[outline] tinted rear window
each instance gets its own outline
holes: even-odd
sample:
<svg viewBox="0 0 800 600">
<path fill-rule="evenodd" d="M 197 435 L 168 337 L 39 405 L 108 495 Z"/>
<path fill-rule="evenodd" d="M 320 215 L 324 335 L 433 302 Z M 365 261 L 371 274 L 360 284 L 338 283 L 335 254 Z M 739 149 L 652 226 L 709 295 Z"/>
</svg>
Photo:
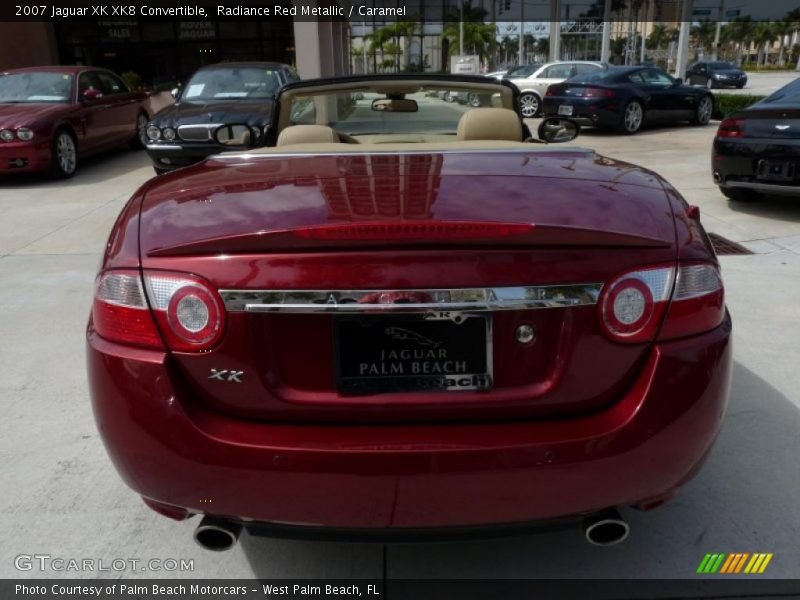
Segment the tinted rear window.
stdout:
<svg viewBox="0 0 800 600">
<path fill-rule="evenodd" d="M 570 82 L 583 83 L 597 83 L 601 82 L 610 83 L 614 82 L 618 78 L 619 73 L 613 69 L 598 69 L 596 70 L 578 74 L 569 79 Z"/>
<path fill-rule="evenodd" d="M 778 105 L 783 105 L 800 106 L 800 79 L 797 79 L 781 88 L 757 104 Z"/>
</svg>

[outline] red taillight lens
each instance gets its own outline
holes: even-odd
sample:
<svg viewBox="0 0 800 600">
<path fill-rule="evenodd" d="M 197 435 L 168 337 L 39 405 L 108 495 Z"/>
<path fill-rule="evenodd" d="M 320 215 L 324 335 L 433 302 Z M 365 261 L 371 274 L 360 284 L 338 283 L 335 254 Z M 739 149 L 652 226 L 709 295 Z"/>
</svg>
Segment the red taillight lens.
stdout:
<svg viewBox="0 0 800 600">
<path fill-rule="evenodd" d="M 599 301 L 600 320 L 605 333 L 614 341 L 629 343 L 651 342 L 659 331 L 658 340 L 668 340 L 698 334 L 713 329 L 722 323 L 725 315 L 724 290 L 718 267 L 710 263 L 684 263 L 676 267 L 660 265 L 625 272 L 616 277 L 604 288 Z"/>
<path fill-rule="evenodd" d="M 329 225 L 303 228 L 292 231 L 295 236 L 306 239 L 325 240 L 390 240 L 395 241 L 428 239 L 432 240 L 443 239 L 474 239 L 503 237 L 530 233 L 535 228 L 532 224 L 456 221 L 416 221 L 414 222 L 383 222 Z"/>
<path fill-rule="evenodd" d="M 678 270 L 674 293 L 664 325 L 659 336 L 660 340 L 672 339 L 702 333 L 710 330 L 721 324 L 725 317 L 724 288 L 718 266 L 708 263 L 682 264 Z"/>
<path fill-rule="evenodd" d="M 596 88 L 585 88 L 582 96 L 588 98 L 609 98 L 615 96 L 615 92 L 612 90 Z"/>
<path fill-rule="evenodd" d="M 613 340 L 628 343 L 652 342 L 657 332 L 666 309 L 672 288 L 675 269 L 671 266 L 653 266 L 625 272 L 616 277 L 603 291 L 599 302 L 600 320 L 607 335 Z"/>
<path fill-rule="evenodd" d="M 168 345 L 172 350 L 191 351 L 201 351 L 210 349 L 219 341 L 224 330 L 225 315 L 222 302 L 217 293 L 207 282 L 197 277 L 186 274 L 147 270 L 145 274 L 145 287 L 158 324 L 165 336 Z"/>
<path fill-rule="evenodd" d="M 163 344 L 146 300 L 139 271 L 116 270 L 103 273 L 97 279 L 92 311 L 92 319 L 95 330 L 102 337 L 110 341 L 147 347 L 163 349 Z"/>
<path fill-rule="evenodd" d="M 721 122 L 717 132 L 717 137 L 728 138 L 736 138 L 744 136 L 745 119 L 737 118 L 733 119 L 725 119 Z"/>
</svg>

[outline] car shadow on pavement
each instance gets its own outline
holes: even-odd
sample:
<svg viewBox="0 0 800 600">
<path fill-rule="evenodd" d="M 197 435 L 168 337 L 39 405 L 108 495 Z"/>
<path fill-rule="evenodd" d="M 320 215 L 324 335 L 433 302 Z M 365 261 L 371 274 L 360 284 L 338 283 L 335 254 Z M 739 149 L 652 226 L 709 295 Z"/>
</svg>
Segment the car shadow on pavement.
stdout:
<svg viewBox="0 0 800 600">
<path fill-rule="evenodd" d="M 290 540 L 251 536 L 244 532 L 240 538 L 239 544 L 252 569 L 254 577 L 262 579 L 279 578 L 292 579 L 381 579 L 383 575 L 384 556 L 382 544 Z M 314 489 L 309 489 L 308 493 L 314 493 Z"/>
<path fill-rule="evenodd" d="M 703 129 L 706 127 L 711 127 L 716 128 L 717 123 L 713 122 L 706 126 L 696 126 L 685 123 L 670 123 L 647 125 L 643 126 L 637 133 L 629 135 L 617 130 L 609 128 L 585 127 L 581 127 L 580 133 L 577 139 L 580 140 L 581 136 L 590 137 L 598 137 L 617 136 L 621 138 L 642 138 L 674 131 L 676 132 L 683 131 L 687 129 Z"/>
<path fill-rule="evenodd" d="M 155 176 L 149 159 L 143 150 L 131 150 L 123 146 L 80 160 L 78 165 L 78 169 L 74 176 L 68 179 L 50 179 L 45 172 L 0 175 L 0 190 L 24 189 L 37 187 L 46 188 L 58 188 L 89 185 L 106 182 L 119 177 L 127 175 L 143 167 L 147 167 L 147 176 Z"/>
<path fill-rule="evenodd" d="M 701 560 L 707 552 L 773 552 L 775 556 L 765 576 L 795 578 L 800 557 L 800 503 L 800 472 L 796 466 L 800 446 L 800 410 L 789 399 L 741 364 L 735 363 L 728 412 L 718 441 L 698 477 L 687 484 L 673 501 L 648 513 L 625 508 L 621 512 L 631 526 L 630 538 L 620 545 L 600 548 L 586 543 L 579 528 L 504 539 L 455 543 L 390 545 L 387 554 L 387 577 L 396 578 L 693 578 Z"/>
<path fill-rule="evenodd" d="M 728 205 L 731 210 L 737 212 L 752 216 L 769 218 L 786 221 L 800 222 L 800 198 L 793 196 L 765 195 L 751 201 L 739 201 L 729 200 Z"/>
</svg>

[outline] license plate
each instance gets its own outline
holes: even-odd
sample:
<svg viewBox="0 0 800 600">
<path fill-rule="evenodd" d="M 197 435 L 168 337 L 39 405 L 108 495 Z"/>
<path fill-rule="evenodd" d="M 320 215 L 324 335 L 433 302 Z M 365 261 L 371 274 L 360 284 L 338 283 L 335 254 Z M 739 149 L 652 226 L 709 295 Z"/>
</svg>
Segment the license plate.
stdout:
<svg viewBox="0 0 800 600">
<path fill-rule="evenodd" d="M 490 389 L 492 380 L 490 318 L 485 315 L 458 313 L 432 313 L 423 315 L 367 316 L 341 316 L 334 319 L 336 386 L 341 394 L 366 394 L 400 392 L 482 390 Z"/>
<path fill-rule="evenodd" d="M 791 161 L 778 161 L 762 159 L 758 161 L 756 175 L 758 179 L 772 181 L 791 181 L 795 179 L 795 163 Z"/>
<path fill-rule="evenodd" d="M 572 116 L 574 107 L 571 105 L 559 105 L 558 110 L 558 115 L 563 116 Z"/>
</svg>

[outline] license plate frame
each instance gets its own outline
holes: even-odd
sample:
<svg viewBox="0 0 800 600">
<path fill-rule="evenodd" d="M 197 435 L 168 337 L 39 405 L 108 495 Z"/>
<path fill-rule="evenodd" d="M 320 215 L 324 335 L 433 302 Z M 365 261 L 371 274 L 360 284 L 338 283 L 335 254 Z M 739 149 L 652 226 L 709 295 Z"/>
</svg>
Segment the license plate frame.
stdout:
<svg viewBox="0 0 800 600">
<path fill-rule="evenodd" d="M 341 315 L 333 318 L 334 376 L 337 392 L 343 395 L 357 395 L 391 393 L 411 393 L 490 390 L 493 384 L 492 345 L 492 321 L 490 313 L 447 312 L 438 313 L 385 315 Z"/>
<path fill-rule="evenodd" d="M 794 181 L 796 177 L 796 162 L 788 160 L 780 160 L 760 159 L 757 164 L 756 175 L 757 179 L 767 181 L 774 181 L 787 182 Z"/>
<path fill-rule="evenodd" d="M 561 116 L 571 117 L 574 113 L 574 107 L 575 106 L 571 105 L 562 104 L 558 106 L 558 115 Z"/>
</svg>

